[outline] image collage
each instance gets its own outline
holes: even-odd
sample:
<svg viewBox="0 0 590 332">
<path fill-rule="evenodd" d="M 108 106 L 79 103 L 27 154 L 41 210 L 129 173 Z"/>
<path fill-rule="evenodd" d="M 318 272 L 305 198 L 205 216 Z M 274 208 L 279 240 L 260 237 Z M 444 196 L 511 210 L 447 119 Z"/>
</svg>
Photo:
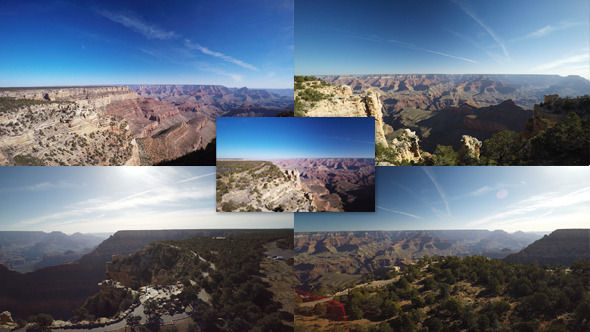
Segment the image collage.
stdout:
<svg viewBox="0 0 590 332">
<path fill-rule="evenodd" d="M 0 5 L 0 315 L 0 332 L 201 331 L 477 332 L 590 331 L 590 2 L 586 0 L 389 0 L 182 0 L 166 1 L 99 0 L 1 0 Z"/>
</svg>

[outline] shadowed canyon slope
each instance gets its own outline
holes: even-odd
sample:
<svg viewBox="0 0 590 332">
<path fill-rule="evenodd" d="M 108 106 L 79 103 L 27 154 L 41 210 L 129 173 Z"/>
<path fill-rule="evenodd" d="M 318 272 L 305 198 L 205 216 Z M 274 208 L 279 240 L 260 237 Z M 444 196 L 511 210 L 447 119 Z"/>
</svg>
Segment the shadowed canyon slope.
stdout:
<svg viewBox="0 0 590 332">
<path fill-rule="evenodd" d="M 517 253 L 511 254 L 502 260 L 506 262 L 514 262 L 527 264 L 536 262 L 540 265 L 569 265 L 577 260 L 582 259 L 590 261 L 590 229 L 560 229 L 553 232 L 536 241 Z"/>
<path fill-rule="evenodd" d="M 186 239 L 197 236 L 227 236 L 233 232 L 230 230 L 163 230 L 159 231 L 119 231 L 103 242 L 92 252 L 75 261 L 65 264 L 47 267 L 25 274 L 9 270 L 0 265 L 0 307 L 9 308 L 14 317 L 25 317 L 43 312 L 51 314 L 55 318 L 69 318 L 73 310 L 80 307 L 88 297 L 99 292 L 98 283 L 105 279 L 106 263 L 110 261 L 113 255 L 127 255 L 140 249 L 148 243 L 153 241 Z"/>
<path fill-rule="evenodd" d="M 220 116 L 276 116 L 292 109 L 293 100 L 288 97 L 263 90 L 234 89 L 221 86 L 131 86 L 136 92 L 126 87 L 5 88 L 0 89 L 0 165 L 149 165 L 178 158 L 197 150 L 203 150 L 215 139 L 215 117 Z M 215 160 L 212 155 L 210 160 L 203 160 L 198 164 L 213 165 Z"/>
<path fill-rule="evenodd" d="M 296 285 L 305 290 L 338 286 L 350 281 L 359 280 L 364 274 L 371 273 L 384 269 L 393 269 L 394 265 L 403 266 L 426 255 L 433 256 L 444 256 L 453 255 L 462 257 L 474 255 L 481 255 L 492 258 L 501 258 L 518 251 L 541 236 L 535 233 L 518 232 L 510 234 L 503 231 L 471 230 L 431 230 L 426 231 L 376 231 L 299 233 L 295 234 L 295 263 Z"/>
</svg>

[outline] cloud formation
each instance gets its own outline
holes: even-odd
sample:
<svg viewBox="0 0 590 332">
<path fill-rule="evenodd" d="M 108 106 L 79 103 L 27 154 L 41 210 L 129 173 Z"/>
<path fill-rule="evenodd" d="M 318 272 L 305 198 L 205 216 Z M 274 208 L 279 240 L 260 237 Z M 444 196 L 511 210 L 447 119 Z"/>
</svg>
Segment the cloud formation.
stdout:
<svg viewBox="0 0 590 332">
<path fill-rule="evenodd" d="M 219 52 L 213 51 L 197 43 L 194 43 L 187 39 L 185 39 L 184 45 L 190 49 L 197 50 L 207 55 L 209 55 L 237 65 L 241 67 L 255 71 L 260 71 L 257 67 L 232 57 Z"/>
<path fill-rule="evenodd" d="M 493 222 L 504 224 L 521 220 L 527 220 L 531 218 L 533 213 L 541 213 L 548 215 L 555 209 L 570 207 L 583 204 L 590 206 L 590 187 L 585 187 L 564 195 L 563 193 L 554 192 L 542 193 L 520 201 L 513 204 L 509 207 L 505 211 L 490 215 L 472 222 L 467 225 L 469 227 L 487 225 Z"/>
<path fill-rule="evenodd" d="M 556 25 L 547 25 L 529 33 L 523 36 L 518 37 L 509 41 L 513 42 L 528 39 L 540 38 L 555 32 L 568 29 L 570 28 L 587 24 L 583 22 L 575 22 L 563 21 Z"/>
<path fill-rule="evenodd" d="M 340 32 L 352 38 L 376 42 L 388 43 L 392 43 L 404 48 L 426 52 L 439 55 L 456 59 L 473 63 L 479 63 L 478 61 L 437 51 L 424 48 L 418 47 L 413 44 L 408 43 L 393 39 L 387 39 L 381 38 L 374 36 L 363 35 L 346 32 Z"/>
<path fill-rule="evenodd" d="M 393 210 L 385 208 L 378 206 L 375 207 L 377 208 L 386 211 L 394 213 L 396 213 L 408 216 L 419 219 L 425 219 L 422 217 L 418 216 L 404 212 L 400 211 Z"/>
<path fill-rule="evenodd" d="M 544 71 L 550 69 L 561 67 L 568 64 L 576 63 L 585 64 L 587 66 L 590 58 L 590 54 L 586 53 L 586 54 L 577 55 L 555 60 L 548 63 L 542 64 L 532 68 L 530 72 L 535 72 Z"/>
<path fill-rule="evenodd" d="M 145 37 L 149 39 L 173 39 L 179 37 L 175 32 L 171 31 L 167 31 L 154 25 L 144 22 L 141 19 L 117 13 L 112 13 L 104 10 L 100 10 L 96 12 L 114 22 L 121 24 L 130 29 L 136 32 L 141 34 Z"/>
<path fill-rule="evenodd" d="M 429 178 L 434 185 L 445 206 L 446 210 L 446 217 L 451 217 L 451 213 L 449 204 L 447 196 L 444 190 L 440 184 L 437 180 L 434 174 L 431 169 L 431 168 L 426 167 L 422 167 L 422 169 Z M 440 210 L 438 210 L 433 208 L 433 212 L 439 214 L 439 218 L 441 215 L 436 212 Z"/>
<path fill-rule="evenodd" d="M 475 13 L 465 4 L 456 0 L 450 0 L 453 2 L 464 12 L 481 26 L 491 37 L 502 50 L 504 55 L 507 60 L 510 60 L 510 57 L 504 43 L 500 37 L 496 34 L 494 30 L 490 27 Z"/>
</svg>

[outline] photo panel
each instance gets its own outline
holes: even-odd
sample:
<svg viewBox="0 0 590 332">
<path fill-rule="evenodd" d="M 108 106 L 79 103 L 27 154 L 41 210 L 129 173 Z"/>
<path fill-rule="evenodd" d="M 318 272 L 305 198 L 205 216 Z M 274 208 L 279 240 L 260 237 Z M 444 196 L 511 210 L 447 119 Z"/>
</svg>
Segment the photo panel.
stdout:
<svg viewBox="0 0 590 332">
<path fill-rule="evenodd" d="M 374 116 L 376 127 L 376 166 L 485 166 L 559 165 L 590 166 L 590 96 L 590 65 L 588 61 L 590 42 L 589 2 L 556 3 L 550 0 L 509 2 L 505 0 L 492 2 L 446 1 L 427 0 L 417 1 L 336 1 L 295 0 L 295 116 L 305 117 L 326 116 Z M 524 11 L 530 19 L 522 20 Z"/>
<path fill-rule="evenodd" d="M 217 150 L 217 211 L 226 212 L 367 212 L 375 210 L 374 120 L 370 118 L 217 118 L 218 143 Z"/>
<path fill-rule="evenodd" d="M 189 330 L 220 330 L 227 324 L 249 330 L 255 328 L 266 331 L 269 324 L 282 330 L 293 329 L 293 214 L 246 214 L 239 216 L 215 213 L 215 167 L 0 167 L 0 221 L 0 286 L 1 330 L 20 329 L 62 329 L 112 331 L 134 328 Z M 225 310 L 226 306 L 249 308 L 246 311 Z"/>
<path fill-rule="evenodd" d="M 441 324 L 456 325 L 458 329 L 473 330 L 492 327 L 510 330 L 525 326 L 572 326 L 579 330 L 587 321 L 588 288 L 582 285 L 588 276 L 590 257 L 588 218 L 590 211 L 590 169 L 586 167 L 376 167 L 376 211 L 372 213 L 340 214 L 295 214 L 295 325 L 298 330 L 307 330 L 319 326 L 321 330 L 408 330 L 426 328 L 438 330 Z M 580 295 L 565 290 L 563 285 L 577 285 Z M 544 310 L 559 306 L 559 310 Z"/>
</svg>

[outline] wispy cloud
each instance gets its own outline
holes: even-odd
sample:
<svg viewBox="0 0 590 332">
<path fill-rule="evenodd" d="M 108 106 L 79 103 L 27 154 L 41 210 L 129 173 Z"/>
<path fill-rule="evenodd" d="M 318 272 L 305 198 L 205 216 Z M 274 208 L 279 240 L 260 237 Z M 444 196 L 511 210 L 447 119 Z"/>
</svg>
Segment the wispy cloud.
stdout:
<svg viewBox="0 0 590 332">
<path fill-rule="evenodd" d="M 444 56 L 448 57 L 465 61 L 473 63 L 479 63 L 479 62 L 467 58 L 456 56 L 444 53 L 431 50 L 427 49 L 422 49 L 427 52 Z"/>
<path fill-rule="evenodd" d="M 455 200 L 472 197 L 476 197 L 481 196 L 488 193 L 508 188 L 519 187 L 527 184 L 522 180 L 520 183 L 512 183 L 514 184 L 506 183 L 498 183 L 491 186 L 487 185 L 474 190 L 467 193 L 451 197 L 450 200 Z"/>
<path fill-rule="evenodd" d="M 136 32 L 141 34 L 145 37 L 149 39 L 173 39 L 180 37 L 173 31 L 167 31 L 155 25 L 147 23 L 140 19 L 132 16 L 119 13 L 112 13 L 105 10 L 96 10 L 96 12 L 104 17 L 109 19 L 114 22 L 121 24 L 130 29 Z"/>
<path fill-rule="evenodd" d="M 203 53 L 223 60 L 237 65 L 244 68 L 256 71 L 260 70 L 256 67 L 243 61 L 237 59 L 231 56 L 229 56 L 219 52 L 213 51 L 197 43 L 194 43 L 187 39 L 185 39 L 184 44 L 187 48 L 199 51 Z"/>
<path fill-rule="evenodd" d="M 194 67 L 203 72 L 209 72 L 224 76 L 229 77 L 236 82 L 240 82 L 243 80 L 243 76 L 236 73 L 234 73 L 228 72 L 222 69 L 212 66 L 208 63 L 202 62 L 194 62 Z"/>
<path fill-rule="evenodd" d="M 451 213 L 447 195 L 446 194 L 444 190 L 440 184 L 437 180 L 431 168 L 426 167 L 422 167 L 422 169 L 429 178 L 434 185 L 445 206 L 446 210 L 446 215 L 447 217 L 451 217 Z"/>
<path fill-rule="evenodd" d="M 443 29 L 454 35 L 478 49 L 484 52 L 498 63 L 500 64 L 504 64 L 506 59 L 506 58 L 489 50 L 488 48 L 482 46 L 473 40 L 462 34 L 460 34 L 450 29 L 446 28 Z"/>
<path fill-rule="evenodd" d="M 381 38 L 376 36 L 368 35 L 364 35 L 337 30 L 342 34 L 352 38 L 358 39 L 375 42 L 386 43 L 392 43 L 404 48 L 426 52 L 439 55 L 456 59 L 473 63 L 480 63 L 474 60 L 463 57 L 453 55 L 429 49 L 425 48 L 419 47 L 411 43 L 408 43 L 394 39 L 386 38 Z"/>
<path fill-rule="evenodd" d="M 495 221 L 508 222 L 521 219 L 529 216 L 533 213 L 546 213 L 555 209 L 570 207 L 577 205 L 590 203 L 590 187 L 586 187 L 564 195 L 558 192 L 551 192 L 539 194 L 512 204 L 506 211 L 487 216 L 478 220 L 472 222 L 468 224 L 469 227 L 476 226 L 486 225 Z"/>
<path fill-rule="evenodd" d="M 385 208 L 378 206 L 375 207 L 377 208 L 386 211 L 390 212 L 404 215 L 415 218 L 420 219 L 425 219 L 422 217 L 418 216 L 408 213 L 400 211 L 393 210 Z"/>
<path fill-rule="evenodd" d="M 40 224 L 46 222 L 63 220 L 67 218 L 88 216 L 100 213 L 106 213 L 129 210 L 137 208 L 147 208 L 152 209 L 156 207 L 163 208 L 170 206 L 179 206 L 188 202 L 207 198 L 211 196 L 213 188 L 201 187 L 187 187 L 179 188 L 170 186 L 166 187 L 159 186 L 157 189 L 151 189 L 132 194 L 121 198 L 109 197 L 97 197 L 82 201 L 76 203 L 64 208 L 64 211 L 48 214 L 35 218 L 25 220 L 18 223 L 23 226 Z"/>
<path fill-rule="evenodd" d="M 202 175 L 192 177 L 182 180 L 175 182 L 177 183 L 181 183 L 193 181 L 201 178 L 213 175 L 217 174 L 215 173 L 217 172 L 214 172 L 210 173 Z"/>
<path fill-rule="evenodd" d="M 525 35 L 511 39 L 510 42 L 514 42 L 523 40 L 530 39 L 540 38 L 555 32 L 568 29 L 573 27 L 587 25 L 587 23 L 581 22 L 562 21 L 556 25 L 547 25 L 529 33 Z"/>
<path fill-rule="evenodd" d="M 490 27 L 474 12 L 470 9 L 468 5 L 462 2 L 455 0 L 450 0 L 453 2 L 464 12 L 481 26 L 491 37 L 502 50 L 504 55 L 507 60 L 510 60 L 510 57 L 504 43 L 500 37 L 496 34 L 494 30 Z"/>
<path fill-rule="evenodd" d="M 20 187 L 14 187 L 10 188 L 6 187 L 4 188 L 0 188 L 0 192 L 17 191 L 41 191 L 58 189 L 75 188 L 83 188 L 84 186 L 83 184 L 79 184 L 63 181 L 55 182 L 45 181 L 38 183 L 34 184 Z"/>
<path fill-rule="evenodd" d="M 590 54 L 586 53 L 585 54 L 581 54 L 560 59 L 555 60 L 547 63 L 536 66 L 531 69 L 532 72 L 538 72 L 547 70 L 561 67 L 568 64 L 579 63 L 583 63 L 587 65 L 590 58 Z"/>
</svg>

